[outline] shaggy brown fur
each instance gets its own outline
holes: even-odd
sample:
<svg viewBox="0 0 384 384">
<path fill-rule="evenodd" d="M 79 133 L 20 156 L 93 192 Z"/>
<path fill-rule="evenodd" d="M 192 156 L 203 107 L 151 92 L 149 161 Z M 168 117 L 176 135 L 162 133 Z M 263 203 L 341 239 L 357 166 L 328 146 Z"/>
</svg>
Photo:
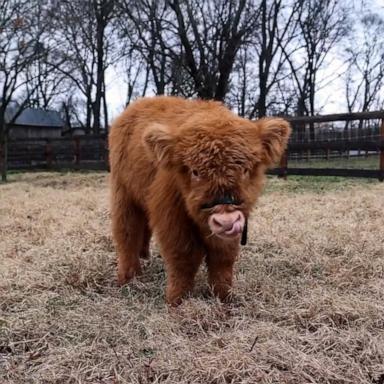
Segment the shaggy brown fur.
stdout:
<svg viewBox="0 0 384 384">
<path fill-rule="evenodd" d="M 172 97 L 155 97 L 142 99 L 130 105 L 113 124 L 109 137 L 111 174 L 112 218 L 113 233 L 118 256 L 118 279 L 120 284 L 126 283 L 135 275 L 141 272 L 140 257 L 148 257 L 151 232 L 155 232 L 165 264 L 167 273 L 167 301 L 171 304 L 178 304 L 182 297 L 192 289 L 195 275 L 203 259 L 207 264 L 210 284 L 216 295 L 223 299 L 227 296 L 232 285 L 233 265 L 239 251 L 239 239 L 246 220 L 261 190 L 266 169 L 278 161 L 285 148 L 290 132 L 289 123 L 279 118 L 264 119 L 254 122 L 238 117 L 218 102 L 190 100 Z M 221 204 L 224 198 L 230 199 L 231 204 Z M 218 199 L 218 204 L 208 204 Z"/>
</svg>

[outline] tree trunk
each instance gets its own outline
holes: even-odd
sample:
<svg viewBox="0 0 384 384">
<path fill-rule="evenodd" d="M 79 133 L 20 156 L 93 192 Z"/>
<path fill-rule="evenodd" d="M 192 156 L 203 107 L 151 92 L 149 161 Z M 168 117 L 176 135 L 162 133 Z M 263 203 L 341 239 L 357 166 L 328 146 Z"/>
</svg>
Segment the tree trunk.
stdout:
<svg viewBox="0 0 384 384">
<path fill-rule="evenodd" d="M 65 123 L 67 127 L 70 131 L 71 136 L 73 134 L 72 129 L 70 115 L 69 111 L 68 106 L 64 101 L 63 104 L 63 108 L 65 116 Z"/>
<path fill-rule="evenodd" d="M 316 74 L 314 71 L 312 75 L 310 78 L 311 78 L 311 82 L 309 86 L 310 90 L 309 94 L 310 114 L 312 116 L 314 116 L 315 112 L 315 90 L 316 78 Z M 310 123 L 309 128 L 310 137 L 310 141 L 315 141 L 315 128 L 314 123 Z"/>
<path fill-rule="evenodd" d="M 262 10 L 261 15 L 262 22 L 261 23 L 261 38 L 262 38 L 260 51 L 259 62 L 259 93 L 259 97 L 257 102 L 258 118 L 264 117 L 266 114 L 266 110 L 267 76 L 266 74 L 267 70 L 267 30 L 267 4 L 266 0 L 263 0 L 260 5 Z"/>
<path fill-rule="evenodd" d="M 86 107 L 86 127 L 85 125 L 86 134 L 90 134 L 91 132 L 91 122 L 93 110 L 92 103 L 91 95 L 90 92 L 87 92 Z"/>
<path fill-rule="evenodd" d="M 103 80 L 103 100 L 104 118 L 105 131 L 107 134 L 108 130 L 108 110 L 106 96 L 105 81 L 105 77 Z"/>
<path fill-rule="evenodd" d="M 260 93 L 258 101 L 258 118 L 261 118 L 266 116 L 266 87 L 265 85 L 267 84 L 264 84 L 260 86 Z"/>
<path fill-rule="evenodd" d="M 96 134 L 100 133 L 100 126 L 101 102 L 103 89 L 104 75 L 104 27 L 99 20 L 97 27 L 97 68 L 96 87 L 96 91 L 94 105 L 94 120 L 93 129 Z"/>
<path fill-rule="evenodd" d="M 308 115 L 307 110 L 305 104 L 305 94 L 300 94 L 299 97 L 297 104 L 297 108 L 296 113 L 297 116 L 304 116 Z M 305 123 L 299 123 L 297 127 L 298 141 L 300 142 L 304 142 L 305 136 Z"/>
</svg>

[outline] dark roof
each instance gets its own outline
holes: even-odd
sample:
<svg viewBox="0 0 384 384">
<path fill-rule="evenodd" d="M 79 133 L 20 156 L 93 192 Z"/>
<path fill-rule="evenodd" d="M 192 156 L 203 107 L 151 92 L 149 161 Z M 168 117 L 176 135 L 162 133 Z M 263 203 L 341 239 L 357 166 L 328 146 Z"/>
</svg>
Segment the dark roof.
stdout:
<svg viewBox="0 0 384 384">
<path fill-rule="evenodd" d="M 19 125 L 41 127 L 53 127 L 62 128 L 64 125 L 64 123 L 57 111 L 49 110 L 45 110 L 37 108 L 26 108 L 17 118 L 14 125 Z M 17 111 L 17 105 L 12 104 L 7 108 L 5 116 L 6 121 L 10 121 L 12 117 Z"/>
</svg>

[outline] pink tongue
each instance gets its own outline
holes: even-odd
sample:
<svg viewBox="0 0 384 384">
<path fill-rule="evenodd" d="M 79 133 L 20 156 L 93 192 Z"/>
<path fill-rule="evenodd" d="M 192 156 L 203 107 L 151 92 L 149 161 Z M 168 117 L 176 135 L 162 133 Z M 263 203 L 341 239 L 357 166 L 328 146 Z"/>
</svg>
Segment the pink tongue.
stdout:
<svg viewBox="0 0 384 384">
<path fill-rule="evenodd" d="M 240 223 L 236 222 L 232 227 L 232 228 L 226 231 L 225 232 L 226 235 L 232 235 L 241 233 L 242 230 L 241 225 Z"/>
</svg>

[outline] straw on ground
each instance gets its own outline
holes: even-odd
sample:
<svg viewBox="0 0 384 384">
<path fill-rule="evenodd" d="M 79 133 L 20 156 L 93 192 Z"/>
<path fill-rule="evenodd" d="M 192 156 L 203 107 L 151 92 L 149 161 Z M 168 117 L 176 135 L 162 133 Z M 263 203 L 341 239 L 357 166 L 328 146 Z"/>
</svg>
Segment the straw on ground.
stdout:
<svg viewBox="0 0 384 384">
<path fill-rule="evenodd" d="M 233 302 L 224 305 L 211 297 L 207 288 L 204 269 L 199 273 L 194 294 L 177 309 L 167 309 L 163 298 L 165 275 L 155 242 L 152 247 L 153 257 L 145 263 L 144 276 L 121 289 L 115 285 L 115 256 L 110 234 L 107 175 L 102 173 L 75 174 L 34 173 L 13 175 L 9 184 L 0 187 L 0 382 L 5 383 L 291 383 L 382 383 L 384 379 L 384 186 L 376 182 L 323 179 L 292 179 L 287 182 L 271 178 L 250 223 L 249 245 L 244 247 L 237 268 Z"/>
</svg>

